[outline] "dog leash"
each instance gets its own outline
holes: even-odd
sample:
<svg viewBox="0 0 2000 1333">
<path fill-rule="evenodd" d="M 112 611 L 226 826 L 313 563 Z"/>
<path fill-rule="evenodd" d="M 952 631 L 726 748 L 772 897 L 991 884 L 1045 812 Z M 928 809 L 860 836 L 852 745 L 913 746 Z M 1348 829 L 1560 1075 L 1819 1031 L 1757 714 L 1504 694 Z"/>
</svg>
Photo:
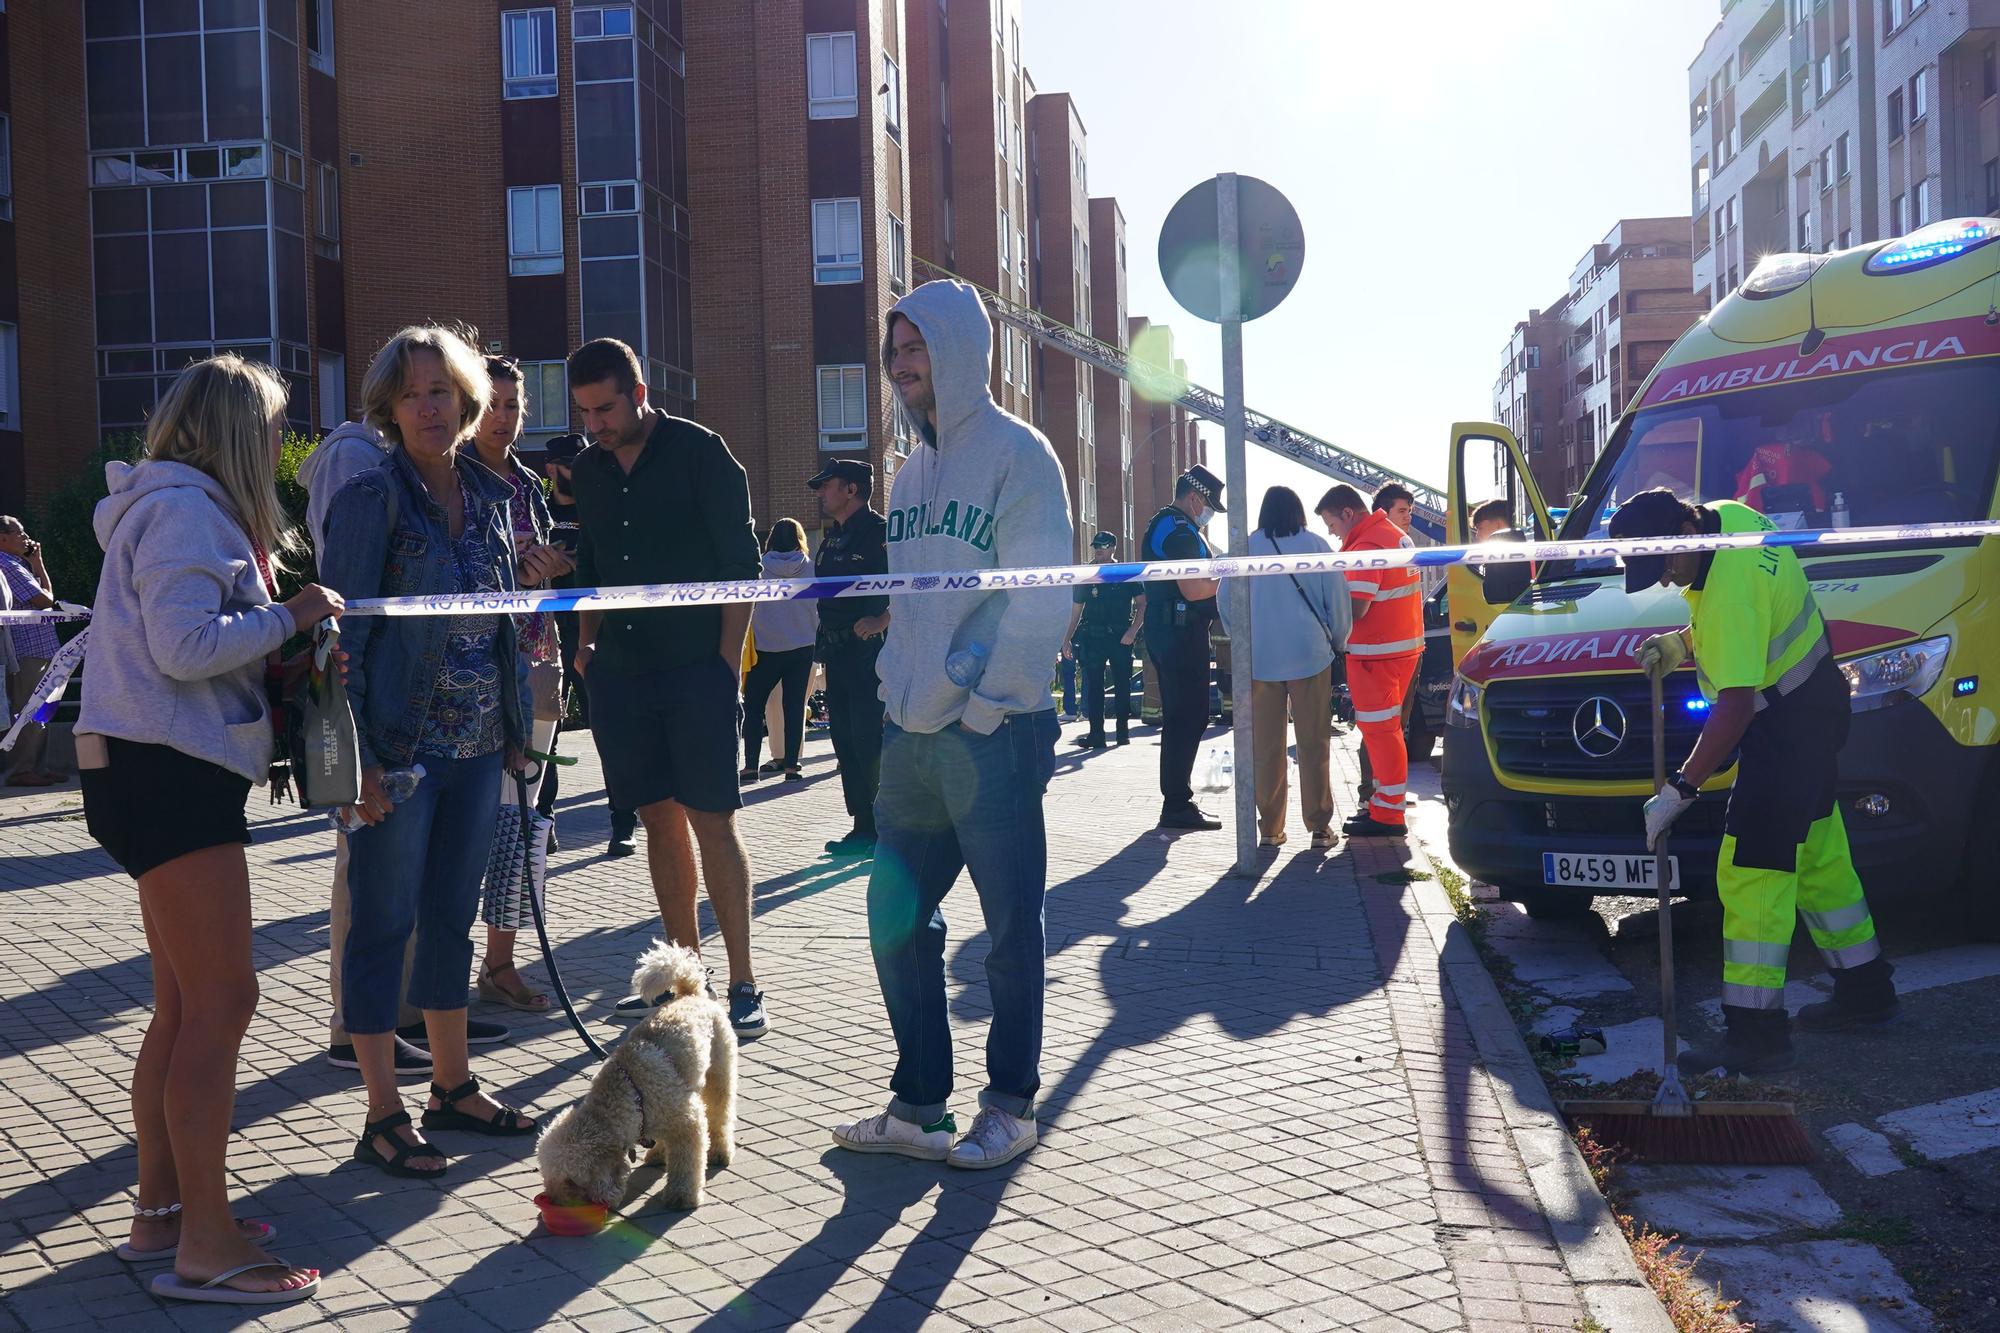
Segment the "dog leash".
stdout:
<svg viewBox="0 0 2000 1333">
<path fill-rule="evenodd" d="M 534 891 L 532 872 L 535 828 L 526 775 L 517 771 L 513 776 L 517 787 L 518 807 L 523 823 L 523 879 L 550 984 L 571 1026 L 591 1054 L 600 1061 L 607 1058 L 605 1050 L 597 1043 L 578 1018 L 562 981 L 547 933 L 541 895 Z"/>
</svg>

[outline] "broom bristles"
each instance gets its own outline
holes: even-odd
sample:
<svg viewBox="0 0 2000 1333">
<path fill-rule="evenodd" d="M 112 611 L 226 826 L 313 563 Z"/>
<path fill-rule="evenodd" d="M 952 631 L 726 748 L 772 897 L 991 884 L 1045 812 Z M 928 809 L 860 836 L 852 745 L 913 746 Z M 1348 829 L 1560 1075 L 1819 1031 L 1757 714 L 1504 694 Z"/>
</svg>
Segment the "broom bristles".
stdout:
<svg viewBox="0 0 2000 1333">
<path fill-rule="evenodd" d="M 1790 1106 L 1775 1103 L 1699 1106 L 1693 1116 L 1657 1115 L 1646 1109 L 1592 1109 L 1580 1105 L 1563 1108 L 1574 1127 L 1588 1129 L 1597 1142 L 1624 1148 L 1634 1162 L 1767 1165 L 1804 1165 L 1816 1160 L 1810 1137 Z"/>
</svg>

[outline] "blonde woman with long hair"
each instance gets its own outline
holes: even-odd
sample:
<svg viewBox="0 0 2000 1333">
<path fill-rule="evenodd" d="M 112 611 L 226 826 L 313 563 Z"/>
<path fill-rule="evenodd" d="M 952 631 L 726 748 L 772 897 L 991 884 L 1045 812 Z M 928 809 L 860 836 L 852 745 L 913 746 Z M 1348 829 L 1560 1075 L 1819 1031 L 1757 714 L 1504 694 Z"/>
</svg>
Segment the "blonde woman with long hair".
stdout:
<svg viewBox="0 0 2000 1333">
<path fill-rule="evenodd" d="M 310 1297 L 318 1287 L 318 1270 L 290 1265 L 261 1249 L 273 1228 L 231 1218 L 225 1164 L 239 1044 L 257 1004 L 258 986 L 252 951 L 245 805 L 250 789 L 267 778 L 275 743 L 265 681 L 267 660 L 290 635 L 342 611 L 340 596 L 313 585 L 278 603 L 276 575 L 296 543 L 274 487 L 286 391 L 277 373 L 229 354 L 188 366 L 151 413 L 142 461 L 107 465 L 108 496 L 95 509 L 95 532 L 106 554 L 96 595 L 77 737 L 86 818 L 91 834 L 136 882 L 154 975 L 154 1011 L 131 1082 L 140 1176 L 131 1239 L 118 1253 L 133 1262 L 171 1258 L 174 1269 L 153 1279 L 154 1293 L 175 1299 L 241 1304 L 285 1303 Z"/>
</svg>

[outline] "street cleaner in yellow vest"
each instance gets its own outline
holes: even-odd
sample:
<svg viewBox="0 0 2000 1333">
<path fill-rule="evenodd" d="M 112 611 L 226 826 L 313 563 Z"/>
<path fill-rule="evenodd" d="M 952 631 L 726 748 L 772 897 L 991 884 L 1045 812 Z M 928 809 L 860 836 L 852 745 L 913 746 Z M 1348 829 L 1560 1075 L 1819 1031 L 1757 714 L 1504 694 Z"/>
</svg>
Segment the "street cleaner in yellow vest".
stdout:
<svg viewBox="0 0 2000 1333">
<path fill-rule="evenodd" d="M 1787 548 L 1758 547 L 1624 559 L 1628 594 L 1661 584 L 1680 588 L 1691 612 L 1689 629 L 1650 637 L 1634 653 L 1642 671 L 1663 678 L 1691 658 L 1710 713 L 1690 755 L 1643 808 L 1648 847 L 1653 848 L 1735 750 L 1741 758 L 1727 808 L 1715 880 L 1723 909 L 1723 1009 L 1727 1031 L 1720 1045 L 1683 1052 L 1676 1063 L 1689 1075 L 1716 1070 L 1753 1076 L 1784 1070 L 1795 1064 L 1782 989 L 1797 917 L 1802 917 L 1834 980 L 1834 999 L 1805 1005 L 1797 1017 L 1804 1030 L 1834 1031 L 1887 1022 L 1900 1008 L 1851 856 L 1835 793 L 1838 755 L 1850 728 L 1850 688 L 1832 657 L 1827 631 L 1796 553 Z M 1615 538 L 1772 531 L 1763 514 L 1732 500 L 1692 506 L 1662 487 L 1635 496 L 1612 517 L 1608 532 Z"/>
</svg>

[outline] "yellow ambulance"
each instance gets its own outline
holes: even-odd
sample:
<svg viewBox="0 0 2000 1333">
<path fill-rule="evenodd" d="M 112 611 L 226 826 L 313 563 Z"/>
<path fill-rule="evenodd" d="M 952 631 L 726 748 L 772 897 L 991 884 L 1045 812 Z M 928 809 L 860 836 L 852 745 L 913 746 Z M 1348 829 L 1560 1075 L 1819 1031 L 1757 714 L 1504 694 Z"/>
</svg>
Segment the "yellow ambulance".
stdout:
<svg viewBox="0 0 2000 1333">
<path fill-rule="evenodd" d="M 1741 500 L 1793 530 L 1913 524 L 1994 517 L 2000 443 L 2000 220 L 1958 218 L 1885 242 L 1833 254 L 1775 255 L 1680 339 L 1635 394 L 1563 518 L 1559 538 L 1602 537 L 1614 508 L 1640 491 L 1666 485 L 1690 501 Z M 1610 561 L 1452 568 L 1449 593 L 1457 670 L 1446 714 L 1443 778 L 1453 859 L 1540 917 L 1584 912 L 1595 895 L 1655 893 L 1641 831 L 1640 803 L 1651 791 L 1649 688 L 1631 656 L 1644 637 L 1688 623 L 1683 598 L 1665 588 L 1628 596 Z M 1870 898 L 1948 890 L 1981 937 L 2000 930 L 2000 541 L 1963 540 L 1800 549 L 1853 700 L 1854 727 L 1841 759 L 1839 798 Z M 1465 541 L 1467 507 L 1492 493 L 1481 460 L 1500 454 L 1521 512 L 1544 534 L 1551 528 L 1516 439 L 1497 423 L 1454 426 L 1449 491 L 1451 540 Z M 1674 828 L 1674 874 L 1686 892 L 1710 893 L 1730 769 Z M 1665 729 L 1670 767 L 1686 757 L 1707 713 L 1692 669 L 1668 680 Z"/>
</svg>

